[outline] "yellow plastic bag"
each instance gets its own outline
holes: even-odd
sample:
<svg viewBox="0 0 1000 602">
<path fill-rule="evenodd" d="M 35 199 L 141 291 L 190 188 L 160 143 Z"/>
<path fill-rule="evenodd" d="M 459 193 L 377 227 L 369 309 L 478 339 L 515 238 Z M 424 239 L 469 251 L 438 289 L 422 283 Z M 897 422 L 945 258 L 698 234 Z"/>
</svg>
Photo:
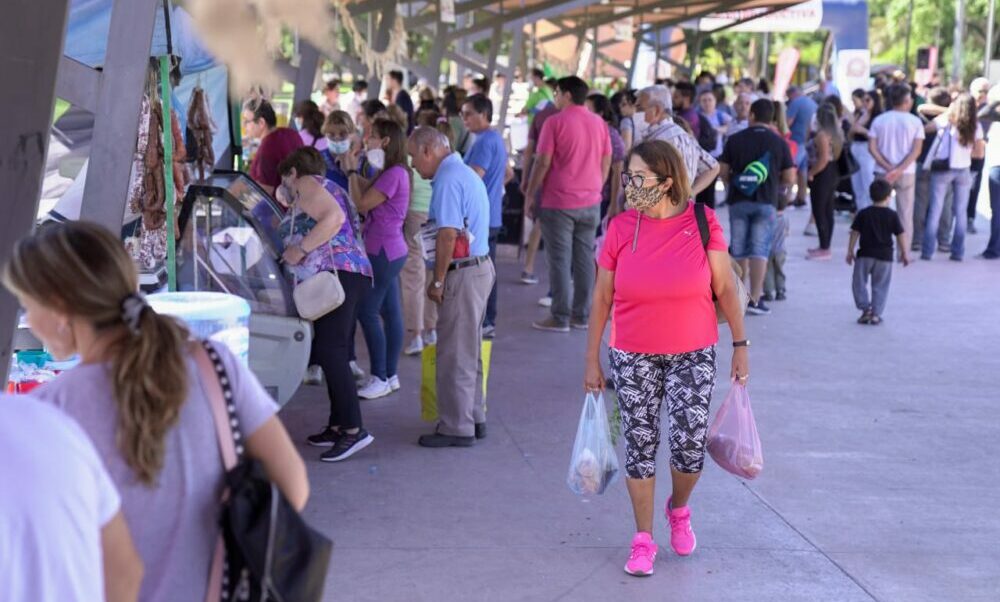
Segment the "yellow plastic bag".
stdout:
<svg viewBox="0 0 1000 602">
<path fill-rule="evenodd" d="M 422 352 L 421 409 L 421 419 L 427 422 L 436 422 L 438 418 L 436 379 L 436 344 L 424 348 Z M 483 340 L 481 344 L 481 362 L 483 395 L 484 401 L 486 398 L 492 348 L 492 340 Z"/>
</svg>

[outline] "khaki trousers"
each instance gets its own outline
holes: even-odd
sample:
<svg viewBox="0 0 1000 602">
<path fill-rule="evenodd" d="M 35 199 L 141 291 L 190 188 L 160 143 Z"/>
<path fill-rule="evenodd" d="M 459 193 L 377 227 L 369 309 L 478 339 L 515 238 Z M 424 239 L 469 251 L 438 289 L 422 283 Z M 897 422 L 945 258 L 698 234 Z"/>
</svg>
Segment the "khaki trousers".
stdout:
<svg viewBox="0 0 1000 602">
<path fill-rule="evenodd" d="M 407 332 L 417 334 L 435 329 L 437 320 L 437 306 L 426 298 L 426 292 L 429 275 L 423 256 L 422 248 L 416 240 L 421 227 L 428 219 L 427 213 L 409 212 L 404 222 L 404 235 L 408 249 L 408 254 L 400 276 L 403 306 L 404 325 Z"/>
<path fill-rule="evenodd" d="M 904 243 L 904 248 L 909 252 L 913 238 L 915 222 L 914 217 L 916 174 L 904 174 L 892 185 L 895 192 L 896 210 L 904 229 L 902 236 Z M 885 173 L 875 173 L 879 177 L 884 177 Z"/>
<path fill-rule="evenodd" d="M 496 277 L 495 269 L 491 259 L 477 266 L 449 271 L 444 284 L 443 301 L 438 309 L 436 382 L 439 419 L 437 432 L 445 435 L 467 437 L 474 436 L 475 424 L 485 422 L 485 403 L 478 380 L 481 376 L 481 330 L 488 298 Z"/>
</svg>

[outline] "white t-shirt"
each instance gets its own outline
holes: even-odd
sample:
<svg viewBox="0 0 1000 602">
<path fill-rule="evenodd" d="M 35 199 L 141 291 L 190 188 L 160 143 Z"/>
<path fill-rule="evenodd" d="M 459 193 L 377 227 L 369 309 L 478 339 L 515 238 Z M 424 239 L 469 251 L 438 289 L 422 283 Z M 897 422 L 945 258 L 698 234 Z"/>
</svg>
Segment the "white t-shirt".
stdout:
<svg viewBox="0 0 1000 602">
<path fill-rule="evenodd" d="M 972 155 L 975 143 L 965 146 L 961 145 L 957 131 L 952 128 L 947 114 L 937 117 L 934 121 L 938 131 L 937 136 L 942 137 L 941 143 L 937 145 L 937 138 L 934 143 L 937 147 L 936 159 L 949 159 L 949 165 L 951 169 L 966 169 L 971 167 Z M 975 142 L 984 138 L 981 124 L 976 123 Z"/>
<path fill-rule="evenodd" d="M 93 445 L 79 425 L 55 407 L 28 396 L 0 396 L 0 497 L 0 601 L 55 602 L 104 599 L 101 530 L 119 511 L 119 496 Z"/>
<path fill-rule="evenodd" d="M 869 137 L 876 140 L 878 150 L 890 165 L 899 165 L 912 150 L 917 139 L 921 145 L 925 137 L 924 126 L 919 118 L 907 112 L 895 110 L 890 110 L 875 118 L 869 130 Z M 916 160 L 905 169 L 904 174 L 916 174 Z M 876 165 L 875 171 L 882 174 L 885 170 L 880 165 Z"/>
</svg>

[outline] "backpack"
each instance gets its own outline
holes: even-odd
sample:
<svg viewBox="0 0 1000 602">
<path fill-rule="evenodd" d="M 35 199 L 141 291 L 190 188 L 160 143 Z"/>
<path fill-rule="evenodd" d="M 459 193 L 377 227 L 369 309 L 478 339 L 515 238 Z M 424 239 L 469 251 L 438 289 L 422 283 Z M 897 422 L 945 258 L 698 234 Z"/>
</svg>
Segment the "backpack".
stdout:
<svg viewBox="0 0 1000 602">
<path fill-rule="evenodd" d="M 761 157 L 745 166 L 742 172 L 736 175 L 733 179 L 732 183 L 735 189 L 748 198 L 753 199 L 756 191 L 768 178 L 770 173 L 770 152 L 768 151 Z"/>
<path fill-rule="evenodd" d="M 745 315 L 746 310 L 750 297 L 743 281 L 743 273 L 739 263 L 730 257 L 732 277 L 735 282 L 737 295 L 741 302 L 741 312 Z M 710 230 L 705 211 L 705 204 L 696 202 L 694 205 L 694 210 L 702 244 L 707 254 L 710 237 Z M 718 324 L 726 323 L 727 319 L 719 306 L 717 298 L 713 291 L 712 298 L 715 306 Z"/>
<path fill-rule="evenodd" d="M 718 142 L 719 134 L 709 119 L 705 116 L 699 113 L 698 115 L 699 121 L 699 128 L 697 140 L 702 149 L 711 152 L 716 149 Z"/>
</svg>

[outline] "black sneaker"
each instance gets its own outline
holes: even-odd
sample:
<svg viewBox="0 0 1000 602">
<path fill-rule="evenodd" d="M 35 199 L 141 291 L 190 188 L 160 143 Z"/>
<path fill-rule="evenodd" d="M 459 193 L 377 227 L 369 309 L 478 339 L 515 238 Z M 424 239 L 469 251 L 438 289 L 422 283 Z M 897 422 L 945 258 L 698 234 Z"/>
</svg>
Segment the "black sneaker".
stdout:
<svg viewBox="0 0 1000 602">
<path fill-rule="evenodd" d="M 775 297 L 775 301 L 785 301 L 787 298 L 785 290 L 781 290 L 776 292 Z"/>
<path fill-rule="evenodd" d="M 765 305 L 762 299 L 755 303 L 753 301 L 749 301 L 747 311 L 754 315 L 767 315 L 771 313 L 770 308 Z"/>
<path fill-rule="evenodd" d="M 763 293 L 760 300 L 770 302 L 774 300 L 774 297 L 769 293 Z"/>
<path fill-rule="evenodd" d="M 865 309 L 862 314 L 857 321 L 858 324 L 872 324 L 873 312 L 869 309 Z"/>
<path fill-rule="evenodd" d="M 475 423 L 475 438 L 480 440 L 486 438 L 487 434 L 487 427 L 485 422 L 483 423 Z"/>
<path fill-rule="evenodd" d="M 312 446 L 319 447 L 333 447 L 341 436 L 339 431 L 327 426 L 322 432 L 307 437 L 307 443 Z"/>
<path fill-rule="evenodd" d="M 342 433 L 334 445 L 333 448 L 321 455 L 320 460 L 326 462 L 336 462 L 345 460 L 366 447 L 374 441 L 374 437 L 362 428 L 359 432 L 354 434 Z"/>
</svg>

